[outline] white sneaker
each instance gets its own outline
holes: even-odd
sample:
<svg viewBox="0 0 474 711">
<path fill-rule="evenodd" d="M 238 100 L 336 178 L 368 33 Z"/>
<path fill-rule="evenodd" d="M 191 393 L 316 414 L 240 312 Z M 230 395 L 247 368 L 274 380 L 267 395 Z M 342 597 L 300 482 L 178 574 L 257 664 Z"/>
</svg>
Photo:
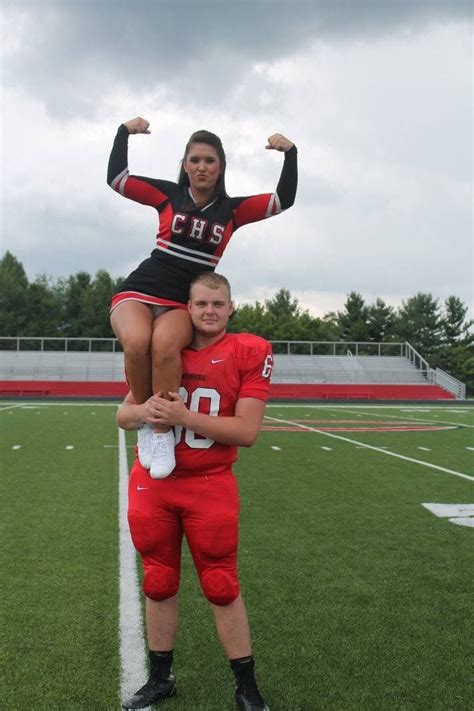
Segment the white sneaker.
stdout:
<svg viewBox="0 0 474 711">
<path fill-rule="evenodd" d="M 137 439 L 138 457 L 141 465 L 146 469 L 150 468 L 152 460 L 152 454 L 153 438 L 154 432 L 152 426 L 145 424 L 137 430 Z"/>
<path fill-rule="evenodd" d="M 175 437 L 173 431 L 170 430 L 165 433 L 159 433 L 153 432 L 152 443 L 152 459 L 150 469 L 150 474 L 152 478 L 165 478 L 172 472 L 175 467 Z"/>
</svg>

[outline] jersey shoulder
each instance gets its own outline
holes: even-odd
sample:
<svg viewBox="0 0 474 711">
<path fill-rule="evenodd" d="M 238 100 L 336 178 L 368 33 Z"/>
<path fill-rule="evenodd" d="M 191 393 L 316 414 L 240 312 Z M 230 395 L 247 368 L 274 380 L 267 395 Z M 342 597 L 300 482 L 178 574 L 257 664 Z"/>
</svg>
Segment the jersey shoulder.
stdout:
<svg viewBox="0 0 474 711">
<path fill-rule="evenodd" d="M 271 345 L 267 340 L 259 336 L 249 333 L 240 333 L 236 334 L 227 334 L 227 339 L 229 339 L 229 344 L 237 357 L 245 358 L 254 355 L 264 355 L 272 352 Z"/>
</svg>

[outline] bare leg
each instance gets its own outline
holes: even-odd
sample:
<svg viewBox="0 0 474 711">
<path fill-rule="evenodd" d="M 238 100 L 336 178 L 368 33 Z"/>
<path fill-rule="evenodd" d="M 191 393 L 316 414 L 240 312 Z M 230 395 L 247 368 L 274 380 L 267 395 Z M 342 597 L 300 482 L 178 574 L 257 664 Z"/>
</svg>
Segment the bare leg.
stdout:
<svg viewBox="0 0 474 711">
<path fill-rule="evenodd" d="M 167 398 L 169 391 L 174 392 L 178 391 L 181 378 L 181 351 L 191 343 L 193 335 L 192 325 L 188 312 L 181 309 L 172 309 L 156 318 L 153 324 L 152 347 L 152 388 L 154 393 L 161 392 L 163 397 Z M 157 430 L 164 432 L 170 429 L 165 427 Z"/>
<path fill-rule="evenodd" d="M 222 606 L 211 605 L 219 638 L 226 654 L 229 659 L 236 659 L 250 656 L 252 652 L 249 625 L 245 605 L 241 595 L 239 595 L 233 602 L 228 605 Z"/>
<path fill-rule="evenodd" d="M 151 368 L 151 346 L 153 315 L 151 309 L 145 304 L 135 301 L 126 301 L 119 304 L 113 311 L 111 315 L 111 325 L 124 350 L 125 368 L 130 388 L 137 403 L 145 402 L 152 395 Z"/>
<path fill-rule="evenodd" d="M 173 650 L 177 631 L 178 621 L 178 599 L 176 595 L 163 601 L 157 601 L 146 598 L 146 621 L 148 644 L 150 650 L 161 651 Z"/>
</svg>

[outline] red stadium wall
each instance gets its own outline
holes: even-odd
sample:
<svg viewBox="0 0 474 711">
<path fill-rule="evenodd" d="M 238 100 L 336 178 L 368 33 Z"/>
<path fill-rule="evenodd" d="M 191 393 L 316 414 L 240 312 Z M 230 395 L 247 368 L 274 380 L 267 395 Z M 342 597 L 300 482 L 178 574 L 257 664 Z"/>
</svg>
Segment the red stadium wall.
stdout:
<svg viewBox="0 0 474 711">
<path fill-rule="evenodd" d="M 455 399 L 451 393 L 435 385 L 395 385 L 308 384 L 272 384 L 270 390 L 270 399 L 286 399 L 297 400 L 320 399 L 335 399 L 348 400 L 353 399 L 376 400 L 428 400 Z M 41 396 L 46 397 L 95 397 L 120 398 L 124 397 L 128 389 L 126 383 L 118 382 L 93 382 L 33 381 L 0 381 L 0 396 L 23 397 Z"/>
<path fill-rule="evenodd" d="M 270 398 L 277 399 L 359 399 L 375 400 L 379 399 L 390 400 L 426 400 L 455 399 L 453 394 L 435 385 L 409 385 L 383 384 L 377 385 L 363 384 L 272 384 Z"/>
</svg>

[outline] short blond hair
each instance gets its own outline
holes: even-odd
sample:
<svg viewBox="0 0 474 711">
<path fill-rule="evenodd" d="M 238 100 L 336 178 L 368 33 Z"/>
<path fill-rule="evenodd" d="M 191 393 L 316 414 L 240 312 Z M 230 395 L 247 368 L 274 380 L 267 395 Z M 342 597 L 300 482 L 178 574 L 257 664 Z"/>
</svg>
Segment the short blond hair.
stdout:
<svg viewBox="0 0 474 711">
<path fill-rule="evenodd" d="M 209 288 L 217 290 L 222 286 L 224 286 L 228 293 L 229 300 L 231 300 L 231 287 L 229 282 L 225 276 L 214 272 L 204 272 L 196 276 L 191 283 L 189 293 L 191 297 L 193 286 L 197 284 L 201 284 Z"/>
</svg>

